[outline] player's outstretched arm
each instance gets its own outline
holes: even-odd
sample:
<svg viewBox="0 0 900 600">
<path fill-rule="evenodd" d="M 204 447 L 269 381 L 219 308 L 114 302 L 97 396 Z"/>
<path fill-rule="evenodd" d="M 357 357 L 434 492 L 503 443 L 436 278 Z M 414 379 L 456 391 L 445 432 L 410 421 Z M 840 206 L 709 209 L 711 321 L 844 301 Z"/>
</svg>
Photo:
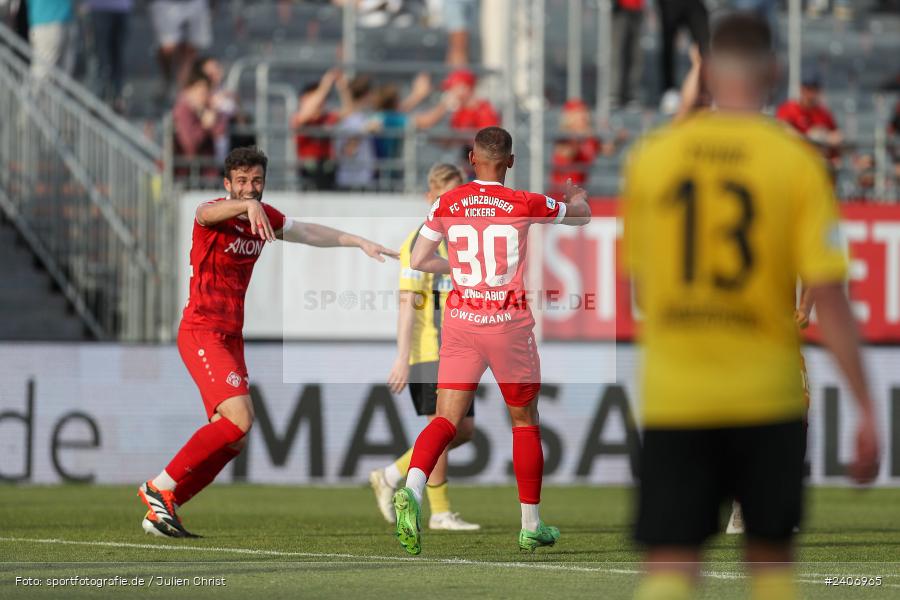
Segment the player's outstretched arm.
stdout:
<svg viewBox="0 0 900 600">
<path fill-rule="evenodd" d="M 409 364 L 411 349 L 412 335 L 415 317 L 416 292 L 401 289 L 399 299 L 399 306 L 397 336 L 397 356 L 388 377 L 387 383 L 390 390 L 397 394 L 401 392 L 408 382 L 410 369 Z"/>
<path fill-rule="evenodd" d="M 276 236 L 262 204 L 257 200 L 224 199 L 219 201 L 203 204 L 196 209 L 196 220 L 200 225 L 208 227 L 241 215 L 247 216 L 253 235 L 259 235 L 263 240 L 274 241 Z"/>
<path fill-rule="evenodd" d="M 358 247 L 369 256 L 383 263 L 385 256 L 397 259 L 400 253 L 362 237 L 329 227 L 312 223 L 306 223 L 291 219 L 291 224 L 278 234 L 284 241 L 309 245 L 317 247 Z"/>
<path fill-rule="evenodd" d="M 411 268 L 418 271 L 428 272 L 438 274 L 450 274 L 450 269 L 449 262 L 437 254 L 440 241 L 433 241 L 419 234 L 411 253 L 410 262 Z"/>
<path fill-rule="evenodd" d="M 566 205 L 565 215 L 561 222 L 562 225 L 581 226 L 588 224 L 591 219 L 591 213 L 590 208 L 587 202 L 587 192 L 583 189 L 577 186 L 573 185 L 571 179 L 567 179 L 563 201 Z"/>
<path fill-rule="evenodd" d="M 840 283 L 811 286 L 809 290 L 810 301 L 815 304 L 824 343 L 828 347 L 845 376 L 856 401 L 859 412 L 856 439 L 856 455 L 850 467 L 850 476 L 859 483 L 869 483 L 877 476 L 879 465 L 879 443 L 873 407 L 860 355 L 858 333 L 848 300 Z"/>
</svg>

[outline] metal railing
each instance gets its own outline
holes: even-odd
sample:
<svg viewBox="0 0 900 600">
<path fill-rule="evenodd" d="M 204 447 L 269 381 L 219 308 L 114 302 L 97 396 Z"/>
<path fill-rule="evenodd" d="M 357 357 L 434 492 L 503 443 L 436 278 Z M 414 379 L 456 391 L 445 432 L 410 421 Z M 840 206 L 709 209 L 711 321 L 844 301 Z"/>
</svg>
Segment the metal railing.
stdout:
<svg viewBox="0 0 900 600">
<path fill-rule="evenodd" d="M 52 68 L 39 80 L 31 76 L 29 49 L 11 32 L 0 25 L 0 206 L 58 285 L 95 338 L 128 341 L 146 341 L 164 338 L 173 314 L 172 253 L 174 234 L 174 213 L 167 196 L 160 163 L 163 151 L 64 73 Z"/>
</svg>

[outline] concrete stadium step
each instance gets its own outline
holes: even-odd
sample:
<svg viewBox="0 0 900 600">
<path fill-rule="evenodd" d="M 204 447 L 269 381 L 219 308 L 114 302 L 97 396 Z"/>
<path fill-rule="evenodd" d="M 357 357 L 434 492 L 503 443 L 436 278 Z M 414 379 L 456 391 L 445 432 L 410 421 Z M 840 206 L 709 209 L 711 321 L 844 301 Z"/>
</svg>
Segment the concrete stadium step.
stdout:
<svg viewBox="0 0 900 600">
<path fill-rule="evenodd" d="M 0 281 L 0 314 L 5 315 L 0 321 L 0 340 L 85 340 L 89 338 L 79 317 L 73 313 L 67 301 L 54 285 L 52 280 L 36 261 L 32 253 L 22 242 L 12 225 L 5 221 L 0 221 L 0 253 L 4 258 L 4 276 Z"/>
</svg>

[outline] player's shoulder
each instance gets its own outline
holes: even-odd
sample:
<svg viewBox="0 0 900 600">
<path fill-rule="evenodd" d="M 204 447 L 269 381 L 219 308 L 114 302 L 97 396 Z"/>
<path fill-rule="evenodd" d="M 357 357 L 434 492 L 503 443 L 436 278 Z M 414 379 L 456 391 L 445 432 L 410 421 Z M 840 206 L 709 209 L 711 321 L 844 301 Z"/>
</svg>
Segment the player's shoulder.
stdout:
<svg viewBox="0 0 900 600">
<path fill-rule="evenodd" d="M 781 120 L 763 115 L 757 118 L 756 127 L 762 139 L 763 146 L 767 151 L 777 155 L 780 162 L 784 159 L 783 163 L 792 165 L 799 162 L 805 165 L 820 167 L 825 167 L 824 159 L 819 151 L 804 136 L 788 123 Z"/>
<path fill-rule="evenodd" d="M 684 125 L 694 118 L 689 117 L 684 120 L 659 124 L 652 128 L 637 139 L 627 154 L 626 163 L 630 165 L 637 165 L 646 157 L 661 153 L 666 153 L 671 145 L 679 141 Z"/>
<path fill-rule="evenodd" d="M 473 181 L 465 182 L 456 187 L 444 192 L 439 198 L 439 199 L 453 200 L 472 192 L 473 188 L 478 184 Z"/>
</svg>

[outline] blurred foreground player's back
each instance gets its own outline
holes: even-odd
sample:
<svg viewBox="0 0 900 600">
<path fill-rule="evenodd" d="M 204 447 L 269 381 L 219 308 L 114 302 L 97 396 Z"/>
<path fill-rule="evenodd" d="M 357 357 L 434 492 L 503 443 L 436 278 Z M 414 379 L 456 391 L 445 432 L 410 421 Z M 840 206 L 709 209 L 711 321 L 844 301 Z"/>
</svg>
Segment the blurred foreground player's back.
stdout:
<svg viewBox="0 0 900 600">
<path fill-rule="evenodd" d="M 823 161 L 801 138 L 758 112 L 767 99 L 775 71 L 768 24 L 751 15 L 736 14 L 722 18 L 715 30 L 705 76 L 717 110 L 703 111 L 646 137 L 629 160 L 624 183 L 625 266 L 634 279 L 638 303 L 643 310 L 642 343 L 643 440 L 636 539 L 647 548 L 648 573 L 637 593 L 638 598 L 688 598 L 698 573 L 701 545 L 718 530 L 720 504 L 734 496 L 743 506 L 747 538 L 746 557 L 752 568 L 754 598 L 794 598 L 792 575 L 793 530 L 800 520 L 803 502 L 803 397 L 799 369 L 799 339 L 793 317 L 797 277 L 810 289 L 825 340 L 846 375 L 861 410 L 854 474 L 859 481 L 871 480 L 877 469 L 877 445 L 870 402 L 861 366 L 854 322 L 842 286 L 847 265 L 839 235 L 837 206 Z"/>
</svg>

